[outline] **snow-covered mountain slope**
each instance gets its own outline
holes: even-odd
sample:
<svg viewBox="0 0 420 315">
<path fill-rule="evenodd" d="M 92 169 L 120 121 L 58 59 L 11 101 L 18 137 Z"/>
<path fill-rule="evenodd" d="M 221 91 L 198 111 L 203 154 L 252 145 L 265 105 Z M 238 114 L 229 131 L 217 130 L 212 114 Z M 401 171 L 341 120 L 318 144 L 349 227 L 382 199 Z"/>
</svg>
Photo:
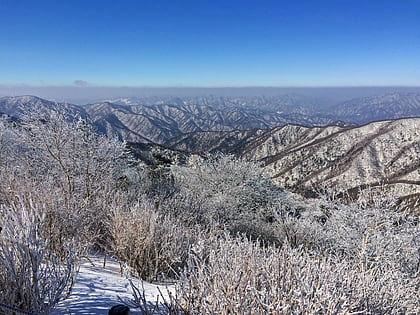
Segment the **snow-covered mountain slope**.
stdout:
<svg viewBox="0 0 420 315">
<path fill-rule="evenodd" d="M 333 186 L 341 190 L 353 191 L 366 185 L 380 185 L 384 183 L 390 184 L 396 191 L 398 196 L 405 196 L 413 194 L 420 194 L 420 118 L 401 119 L 375 122 L 356 127 L 329 126 L 325 127 L 307 127 L 296 125 L 287 125 L 269 130 L 237 131 L 222 133 L 209 132 L 185 135 L 171 141 L 166 144 L 177 149 L 192 152 L 214 152 L 221 151 L 259 162 L 266 167 L 272 177 L 283 186 L 298 191 L 308 192 L 323 186 Z"/>
<path fill-rule="evenodd" d="M 101 131 L 109 135 L 115 135 L 125 140 L 135 142 L 142 142 L 146 141 L 158 143 L 162 143 L 172 138 L 189 132 L 210 131 L 226 131 L 238 129 L 243 130 L 258 128 L 259 129 L 266 129 L 292 122 L 300 122 L 304 124 L 311 125 L 317 122 L 326 123 L 332 121 L 328 119 L 313 119 L 308 116 L 298 113 L 285 115 L 277 112 L 266 112 L 256 109 L 251 109 L 228 107 L 223 109 L 211 107 L 206 105 L 186 104 L 164 104 L 142 105 L 121 105 L 105 102 L 85 106 L 84 108 Z"/>
<path fill-rule="evenodd" d="M 390 94 L 354 99 L 348 101 L 340 104 L 334 109 L 332 109 L 332 114 L 336 119 L 361 124 L 367 123 L 372 121 L 389 119 L 393 119 L 405 117 L 420 117 L 420 94 L 416 93 L 390 93 Z"/>
<path fill-rule="evenodd" d="M 269 129 L 288 124 L 299 124 L 305 126 L 324 126 L 330 124 L 342 125 L 346 126 L 353 122 L 362 123 L 375 120 L 407 117 L 420 116 L 420 93 L 395 93 L 381 96 L 351 100 L 336 107 L 327 108 L 320 100 L 287 95 L 268 97 L 264 96 L 246 97 L 217 97 L 213 96 L 186 98 L 173 97 L 133 98 L 123 98 L 82 106 L 47 101 L 33 96 L 7 97 L 0 98 L 0 111 L 7 114 L 18 118 L 35 110 L 64 111 L 68 117 L 82 117 L 90 120 L 100 132 L 131 142 L 156 143 L 162 144 L 170 139 L 190 132 L 211 131 L 221 131 L 263 129 Z"/>
<path fill-rule="evenodd" d="M 19 119 L 24 117 L 28 118 L 35 113 L 37 114 L 41 114 L 45 112 L 60 112 L 66 115 L 70 119 L 75 119 L 80 118 L 87 119 L 88 115 L 82 107 L 76 105 L 65 103 L 61 103 L 49 101 L 35 96 L 18 96 L 14 97 L 4 97 L 0 98 L 0 112 L 4 113 L 8 115 Z"/>
</svg>

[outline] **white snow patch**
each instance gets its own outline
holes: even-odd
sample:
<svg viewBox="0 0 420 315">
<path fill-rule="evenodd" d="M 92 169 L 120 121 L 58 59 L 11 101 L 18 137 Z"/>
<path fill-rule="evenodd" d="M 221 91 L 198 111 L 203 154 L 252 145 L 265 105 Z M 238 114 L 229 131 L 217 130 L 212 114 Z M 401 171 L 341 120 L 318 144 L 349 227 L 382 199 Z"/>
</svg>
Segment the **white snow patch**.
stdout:
<svg viewBox="0 0 420 315">
<path fill-rule="evenodd" d="M 108 314 L 108 310 L 114 305 L 118 304 L 127 304 L 133 297 L 131 288 L 128 277 L 121 275 L 119 262 L 113 259 L 108 259 L 105 268 L 103 268 L 103 257 L 98 256 L 94 256 L 82 263 L 80 269 L 75 285 L 69 298 L 59 303 L 51 314 L 56 315 L 60 315 L 79 314 L 83 315 L 90 314 Z M 169 301 L 168 294 L 168 290 L 173 291 L 173 286 L 158 285 L 131 278 L 134 284 L 141 290 L 143 285 L 146 299 L 148 303 L 155 304 L 158 298 L 161 303 L 162 300 L 159 290 L 161 291 L 165 299 Z M 140 311 L 134 309 L 129 305 L 131 309 L 131 314 L 140 314 Z M 125 302 L 127 303 L 122 303 L 121 300 Z"/>
</svg>

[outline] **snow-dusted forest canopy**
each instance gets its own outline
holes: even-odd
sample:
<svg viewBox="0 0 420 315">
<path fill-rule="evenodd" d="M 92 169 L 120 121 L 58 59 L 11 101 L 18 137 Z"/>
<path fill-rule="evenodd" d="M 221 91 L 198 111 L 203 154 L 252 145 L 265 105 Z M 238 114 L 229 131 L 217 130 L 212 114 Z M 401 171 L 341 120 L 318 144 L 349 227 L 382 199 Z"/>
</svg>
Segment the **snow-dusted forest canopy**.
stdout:
<svg viewBox="0 0 420 315">
<path fill-rule="evenodd" d="M 94 248 L 106 255 L 112 255 L 130 266 L 134 276 L 150 281 L 174 280 L 176 293 L 161 311 L 174 314 L 240 314 L 246 311 L 255 314 L 419 314 L 420 239 L 418 214 L 395 198 L 386 189 L 366 190 L 353 199 L 339 199 L 326 188 L 317 198 L 307 199 L 283 189 L 274 183 L 259 165 L 227 155 L 191 156 L 183 165 L 155 152 L 152 165 L 147 165 L 136 159 L 122 142 L 99 135 L 82 119 L 74 120 L 59 112 L 39 112 L 19 121 L 4 119 L 0 120 L 0 303 L 40 314 L 49 314 L 57 304 L 71 292 L 80 262 Z"/>
</svg>

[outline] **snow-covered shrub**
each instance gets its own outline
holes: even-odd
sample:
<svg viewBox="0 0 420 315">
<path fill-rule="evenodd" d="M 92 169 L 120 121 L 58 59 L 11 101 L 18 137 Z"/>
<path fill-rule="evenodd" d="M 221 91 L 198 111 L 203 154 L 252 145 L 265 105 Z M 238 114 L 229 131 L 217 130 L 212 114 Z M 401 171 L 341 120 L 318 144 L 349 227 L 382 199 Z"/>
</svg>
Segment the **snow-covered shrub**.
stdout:
<svg viewBox="0 0 420 315">
<path fill-rule="evenodd" d="M 173 166 L 172 171 L 175 184 L 179 189 L 177 193 L 167 206 L 167 211 L 171 211 L 178 217 L 182 218 L 184 222 L 204 225 L 215 224 L 228 229 L 234 233 L 238 232 L 245 233 L 253 237 L 265 237 L 271 235 L 271 224 L 275 218 L 271 206 L 285 197 L 285 193 L 266 176 L 263 169 L 254 163 L 237 159 L 230 155 L 218 154 L 199 161 L 189 167 Z"/>
<path fill-rule="evenodd" d="M 191 227 L 184 226 L 173 218 L 167 215 L 163 215 L 156 210 L 156 205 L 150 201 L 144 200 L 140 200 L 136 205 L 128 209 L 118 207 L 114 207 L 113 216 L 110 226 L 110 230 L 112 237 L 111 252 L 134 269 L 138 276 L 146 280 L 159 280 L 169 277 L 173 279 L 177 277 L 177 274 L 186 263 L 188 255 L 188 248 L 194 243 L 196 238 L 202 233 Z"/>
<path fill-rule="evenodd" d="M 46 208 L 49 231 L 44 232 L 49 235 L 49 245 L 57 251 L 64 250 L 62 245 L 70 240 L 81 249 L 86 249 L 93 243 L 102 246 L 108 234 L 106 230 L 106 221 L 110 218 L 108 205 L 112 203 L 119 188 L 119 181 L 128 163 L 123 143 L 96 134 L 90 125 L 82 120 L 70 121 L 62 113 L 52 112 L 39 117 L 36 112 L 29 121 L 2 129 L 2 137 L 13 138 L 13 141 L 4 142 L 14 155 L 9 157 L 3 165 L 0 173 L 4 184 L 0 189 L 0 199 L 6 204 L 17 194 L 24 195 L 36 191 L 36 196 Z"/>
<path fill-rule="evenodd" d="M 75 274 L 75 258 L 71 248 L 67 246 L 67 252 L 61 259 L 50 250 L 48 242 L 42 237 L 46 223 L 46 216 L 45 209 L 37 205 L 30 199 L 18 198 L 18 201 L 8 206 L 0 206 L 0 220 L 2 228 L 0 234 L 0 302 L 15 307 L 40 314 L 48 314 L 60 299 L 64 298 L 71 288 Z"/>
<path fill-rule="evenodd" d="M 13 130 L 12 132 L 13 124 L 5 120 L 0 117 L 0 176 L 5 172 L 8 164 L 12 160 L 16 153 L 14 149 L 15 145 L 16 145 Z"/>
<path fill-rule="evenodd" d="M 361 269 L 368 269 L 373 266 L 405 273 L 411 276 L 420 272 L 420 230 L 418 218 L 406 211 L 404 203 L 401 203 L 384 189 L 378 190 L 367 189 L 360 192 L 356 199 L 338 199 L 331 193 L 323 195 L 321 199 L 305 199 L 293 196 L 274 206 L 276 228 L 275 233 L 280 244 L 284 239 L 293 247 L 301 246 L 322 252 L 324 251 L 344 256 L 350 259 L 358 261 Z"/>
<path fill-rule="evenodd" d="M 356 199 L 339 199 L 332 193 L 322 195 L 320 199 L 301 199 L 294 197 L 283 203 L 276 205 L 274 211 L 276 215 L 277 237 L 281 240 L 285 240 L 293 247 L 301 246 L 323 252 L 327 252 L 345 256 L 353 260 L 358 260 L 362 269 L 368 269 L 379 264 L 384 268 L 392 268 L 411 275 L 418 274 L 420 265 L 420 228 L 418 218 L 407 209 L 405 204 L 394 198 L 384 187 L 380 189 L 367 189 L 360 192 Z"/>
<path fill-rule="evenodd" d="M 404 204 L 400 204 L 386 191 L 367 190 L 360 193 L 356 200 L 340 200 L 331 195 L 318 200 L 305 200 L 294 197 L 281 199 L 282 203 L 275 204 L 272 209 L 276 217 L 274 223 L 280 246 L 259 243 L 246 238 L 234 238 L 231 233 L 222 237 L 218 234 L 196 239 L 190 248 L 188 263 L 177 284 L 177 291 L 168 310 L 175 308 L 187 314 L 242 314 L 246 312 L 257 314 L 277 313 L 282 314 L 418 314 L 420 310 L 419 290 L 420 286 L 420 232 L 418 219 L 404 211 Z"/>
<path fill-rule="evenodd" d="M 187 314 L 328 314 L 348 314 L 352 313 L 369 314 L 416 314 L 420 309 L 415 279 L 394 278 L 395 274 L 381 269 L 360 270 L 357 264 L 340 256 L 319 253 L 300 248 L 293 248 L 285 244 L 280 248 L 270 247 L 261 247 L 258 243 L 225 235 L 224 237 L 213 238 L 210 247 L 197 243 L 192 249 L 189 263 L 177 285 L 175 305 Z"/>
<path fill-rule="evenodd" d="M 404 209 L 404 204 L 399 202 L 384 189 L 375 191 L 368 189 L 361 191 L 357 199 L 346 202 L 329 198 L 324 200 L 323 209 L 326 219 L 319 232 L 318 239 L 318 246 L 334 253 L 340 253 L 355 260 L 358 264 L 361 272 L 373 268 L 381 268 L 385 270 L 404 273 L 399 277 L 420 277 L 420 226 L 417 218 Z"/>
</svg>

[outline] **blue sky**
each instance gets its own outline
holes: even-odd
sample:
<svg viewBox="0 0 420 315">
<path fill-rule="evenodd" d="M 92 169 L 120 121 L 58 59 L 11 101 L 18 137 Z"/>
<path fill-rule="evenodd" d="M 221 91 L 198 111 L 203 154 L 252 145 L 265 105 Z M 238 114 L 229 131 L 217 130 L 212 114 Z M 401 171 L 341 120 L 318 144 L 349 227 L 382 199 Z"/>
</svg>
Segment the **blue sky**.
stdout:
<svg viewBox="0 0 420 315">
<path fill-rule="evenodd" d="M 121 0 L 117 1 L 75 0 L 36 1 L 0 0 L 0 85 L 39 85 L 138 86 L 343 86 L 420 85 L 420 0 L 356 0 L 316 1 L 256 0 L 252 1 L 206 0 Z"/>
</svg>

